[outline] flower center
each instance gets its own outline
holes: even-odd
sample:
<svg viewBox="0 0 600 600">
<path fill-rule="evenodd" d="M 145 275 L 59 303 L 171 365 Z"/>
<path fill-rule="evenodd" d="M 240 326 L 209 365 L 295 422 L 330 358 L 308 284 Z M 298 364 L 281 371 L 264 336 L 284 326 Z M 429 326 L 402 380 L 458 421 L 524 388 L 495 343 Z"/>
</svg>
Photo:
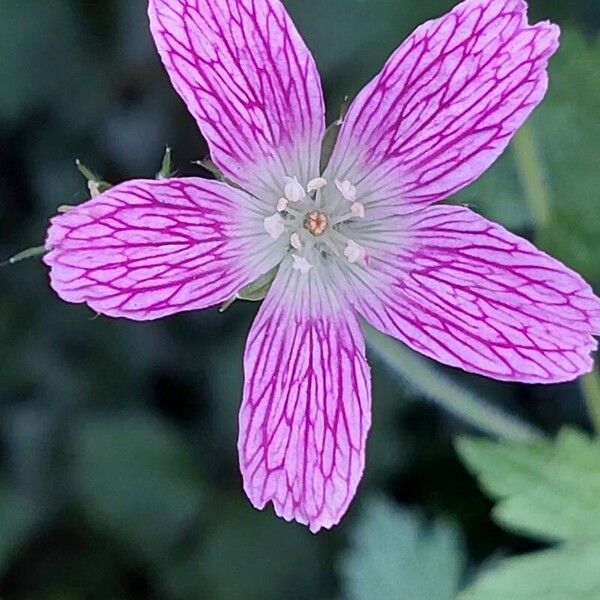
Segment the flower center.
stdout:
<svg viewBox="0 0 600 600">
<path fill-rule="evenodd" d="M 365 250 L 354 238 L 358 229 L 347 226 L 365 217 L 365 206 L 359 201 L 356 187 L 349 181 L 335 181 L 336 187 L 330 189 L 328 194 L 323 194 L 329 183 L 321 177 L 311 180 L 305 190 L 295 177 L 286 177 L 282 190 L 283 194 L 276 204 L 276 212 L 264 219 L 264 226 L 267 233 L 275 240 L 285 236 L 289 241 L 289 249 L 294 260 L 293 268 L 307 274 L 316 263 L 335 258 L 352 263 L 366 264 L 367 256 Z"/>
<path fill-rule="evenodd" d="M 328 221 L 327 217 L 323 212 L 314 211 L 307 214 L 304 222 L 304 226 L 314 237 L 320 236 L 325 233 L 328 227 Z"/>
</svg>

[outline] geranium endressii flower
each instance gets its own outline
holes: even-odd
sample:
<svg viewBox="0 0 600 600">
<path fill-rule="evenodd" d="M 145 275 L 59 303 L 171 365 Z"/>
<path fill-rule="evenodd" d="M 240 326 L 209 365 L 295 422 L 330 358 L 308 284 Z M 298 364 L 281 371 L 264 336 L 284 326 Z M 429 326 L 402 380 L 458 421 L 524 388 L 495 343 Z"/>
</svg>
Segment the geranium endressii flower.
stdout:
<svg viewBox="0 0 600 600">
<path fill-rule="evenodd" d="M 524 0 L 467 0 L 439 19 L 423 24 L 406 40 L 351 105 L 326 168 L 320 173 L 321 146 L 325 130 L 323 93 L 314 60 L 279 0 L 150 0 L 151 29 L 168 74 L 207 138 L 212 159 L 232 184 L 196 178 L 129 181 L 53 219 L 47 241 L 52 286 L 65 301 L 85 303 L 102 315 L 147 320 L 217 305 L 278 265 L 277 274 L 249 334 L 244 360 L 245 384 L 239 423 L 239 456 L 245 491 L 258 509 L 272 502 L 278 515 L 310 525 L 312 532 L 336 524 L 347 509 L 363 472 L 371 409 L 370 376 L 359 315 L 375 327 L 439 362 L 500 380 L 549 383 L 570 380 L 590 370 L 600 326 L 600 301 L 580 276 L 520 238 L 464 207 L 437 204 L 479 177 L 491 165 L 547 91 L 547 62 L 558 46 L 559 28 L 546 22 L 529 26 Z"/>
</svg>

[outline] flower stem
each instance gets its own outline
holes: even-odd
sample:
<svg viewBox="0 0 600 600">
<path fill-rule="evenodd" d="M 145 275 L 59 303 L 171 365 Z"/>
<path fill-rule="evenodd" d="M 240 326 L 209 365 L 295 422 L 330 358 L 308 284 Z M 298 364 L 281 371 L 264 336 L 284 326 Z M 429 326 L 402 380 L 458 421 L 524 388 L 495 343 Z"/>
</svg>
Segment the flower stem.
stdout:
<svg viewBox="0 0 600 600">
<path fill-rule="evenodd" d="M 581 388 L 592 423 L 597 433 L 600 434 L 600 376 L 597 369 L 593 369 L 595 370 L 581 378 L 580 382 Z"/>
<path fill-rule="evenodd" d="M 535 137 L 535 133 L 531 124 L 527 122 L 513 138 L 512 147 L 520 180 L 535 224 L 536 230 L 544 227 L 548 224 L 551 214 L 551 196 Z"/>
<path fill-rule="evenodd" d="M 543 166 L 536 143 L 533 127 L 530 123 L 526 123 L 514 137 L 512 146 L 519 175 L 537 230 L 547 225 L 551 214 L 551 195 L 545 175 Z M 600 435 L 600 374 L 595 370 L 580 379 L 581 390 L 594 428 Z"/>
<path fill-rule="evenodd" d="M 538 440 L 544 435 L 538 429 L 514 416 L 506 413 L 461 385 L 453 379 L 445 375 L 425 358 L 420 356 L 393 339 L 367 326 L 366 336 L 370 349 L 397 375 L 429 399 L 478 430 L 508 441 L 525 442 Z"/>
</svg>

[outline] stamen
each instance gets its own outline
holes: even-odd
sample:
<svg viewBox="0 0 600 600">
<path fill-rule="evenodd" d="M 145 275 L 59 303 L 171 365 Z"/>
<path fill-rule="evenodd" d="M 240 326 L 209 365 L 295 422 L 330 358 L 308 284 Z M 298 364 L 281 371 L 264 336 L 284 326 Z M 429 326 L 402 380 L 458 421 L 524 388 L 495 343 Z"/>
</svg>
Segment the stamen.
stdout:
<svg viewBox="0 0 600 600">
<path fill-rule="evenodd" d="M 359 202 L 354 202 L 351 207 L 350 212 L 339 216 L 331 220 L 330 224 L 332 227 L 339 224 L 355 218 L 365 218 L 365 208 L 363 204 Z"/>
<path fill-rule="evenodd" d="M 287 209 L 288 205 L 288 200 L 285 198 L 280 198 L 277 205 L 277 211 L 281 213 L 282 212 L 283 212 Z"/>
<path fill-rule="evenodd" d="M 285 196 L 290 202 L 298 202 L 302 201 L 306 197 L 306 193 L 304 189 L 298 181 L 297 178 L 285 177 L 288 182 L 285 186 L 284 190 Z"/>
<path fill-rule="evenodd" d="M 304 218 L 305 214 L 303 211 L 299 210 L 295 210 L 293 209 L 288 205 L 286 209 L 286 211 L 288 214 L 300 219 Z"/>
<path fill-rule="evenodd" d="M 317 191 L 327 186 L 328 183 L 327 180 L 321 177 L 313 179 L 308 183 L 307 187 L 307 191 L 310 193 Z"/>
<path fill-rule="evenodd" d="M 323 244 L 337 257 L 341 256 L 335 244 L 332 240 L 325 237 L 323 240 Z"/>
<path fill-rule="evenodd" d="M 344 254 L 350 263 L 363 262 L 366 256 L 366 252 L 363 247 L 352 240 L 349 240 L 345 249 Z"/>
<path fill-rule="evenodd" d="M 299 234 L 296 232 L 291 235 L 290 239 L 290 243 L 292 247 L 298 250 L 302 247 L 302 243 Z"/>
<path fill-rule="evenodd" d="M 347 180 L 341 182 L 337 179 L 335 182 L 338 189 L 342 195 L 345 199 L 351 202 L 355 201 L 357 197 L 357 190 L 355 186 L 353 186 L 351 182 Z"/>
<path fill-rule="evenodd" d="M 282 217 L 279 213 L 276 213 L 264 219 L 264 225 L 265 229 L 270 236 L 276 241 L 285 231 L 285 226 L 284 221 Z"/>
<path fill-rule="evenodd" d="M 360 202 L 354 202 L 351 207 L 351 213 L 354 217 L 363 218 L 365 217 L 365 209 L 364 205 Z"/>
<path fill-rule="evenodd" d="M 308 262 L 305 258 L 297 255 L 292 255 L 293 261 L 294 259 L 293 269 L 301 271 L 301 273 L 306 274 L 313 268 L 313 265 Z"/>
</svg>

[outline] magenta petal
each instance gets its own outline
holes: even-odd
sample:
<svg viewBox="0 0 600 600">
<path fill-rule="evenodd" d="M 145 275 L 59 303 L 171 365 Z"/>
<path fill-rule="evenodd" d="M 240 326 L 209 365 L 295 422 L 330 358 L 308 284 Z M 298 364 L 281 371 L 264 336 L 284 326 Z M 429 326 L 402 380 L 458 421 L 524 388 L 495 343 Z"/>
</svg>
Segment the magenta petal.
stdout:
<svg viewBox="0 0 600 600">
<path fill-rule="evenodd" d="M 98 313 L 137 320 L 150 320 L 178 312 L 203 308 L 227 300 L 242 287 L 273 267 L 280 256 L 269 247 L 268 236 L 264 236 L 261 220 L 246 212 L 253 201 L 248 195 L 221 183 L 199 179 L 174 179 L 162 181 L 131 181 L 115 187 L 98 197 L 53 218 L 48 232 L 47 245 L 51 250 L 44 259 L 51 268 L 51 285 L 63 300 L 76 303 L 85 303 Z M 260 239 L 251 236 L 260 232 Z"/>
<path fill-rule="evenodd" d="M 359 195 L 372 214 L 380 208 L 380 216 L 410 212 L 453 194 L 480 176 L 504 150 L 512 136 L 543 97 L 547 88 L 547 62 L 558 46 L 559 28 L 546 22 L 531 26 L 527 25 L 526 4 L 523 0 L 466 0 L 442 18 L 424 23 L 394 53 L 381 72 L 361 93 L 352 105 L 342 129 L 329 169 L 340 180 L 348 179 L 357 186 Z"/>
<path fill-rule="evenodd" d="M 363 335 L 353 311 L 314 270 L 306 275 L 291 269 L 290 262 L 286 260 L 251 329 L 245 355 L 245 378 L 244 399 L 240 414 L 239 454 L 245 490 L 254 506 L 261 509 L 271 500 L 278 516 L 308 525 L 313 532 L 336 525 L 346 511 L 354 495 L 364 468 L 366 438 L 371 418 L 370 371 L 366 361 Z"/>
<path fill-rule="evenodd" d="M 448 206 L 428 208 L 405 219 L 395 250 L 377 250 L 370 256 L 368 269 L 352 271 L 356 307 L 373 326 L 401 340 L 419 352 L 452 366 L 501 380 L 548 383 L 572 380 L 592 368 L 591 352 L 598 347 L 593 335 L 600 335 L 600 300 L 580 276 L 527 242 L 465 208 Z"/>
<path fill-rule="evenodd" d="M 280 192 L 284 176 L 297 176 L 304 185 L 318 174 L 321 141 L 324 130 L 324 105 L 319 75 L 311 54 L 279 0 L 151 0 L 149 12 L 153 37 L 173 84 L 196 119 L 210 147 L 212 159 L 231 179 L 260 198 L 269 193 Z"/>
</svg>

